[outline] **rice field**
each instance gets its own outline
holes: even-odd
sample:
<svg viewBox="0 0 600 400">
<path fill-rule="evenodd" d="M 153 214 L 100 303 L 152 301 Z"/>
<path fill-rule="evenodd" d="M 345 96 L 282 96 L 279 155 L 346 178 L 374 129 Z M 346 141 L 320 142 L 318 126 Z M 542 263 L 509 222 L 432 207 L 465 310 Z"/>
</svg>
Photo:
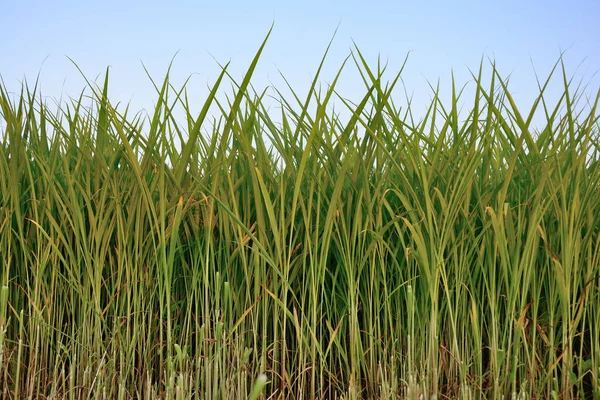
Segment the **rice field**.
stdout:
<svg viewBox="0 0 600 400">
<path fill-rule="evenodd" d="M 99 86 L 89 81 L 90 99 L 84 96 L 61 103 L 58 112 L 40 100 L 37 85 L 25 86 L 16 98 L 0 86 L 0 119 L 3 130 L 0 145 L 0 399 L 600 399 L 600 136 L 597 108 L 600 90 L 590 97 L 572 83 L 561 59 L 549 76 L 539 81 L 539 94 L 530 109 L 517 108 L 506 80 L 492 63 L 474 70 L 471 99 L 453 81 L 451 102 L 443 103 L 434 88 L 430 106 L 421 118 L 392 101 L 402 74 L 384 81 L 382 66 L 371 67 L 357 48 L 341 68 L 358 68 L 364 82 L 364 98 L 354 104 L 335 91 L 337 79 L 319 90 L 320 65 L 307 96 L 278 96 L 279 110 L 265 108 L 266 91 L 257 93 L 250 83 L 266 39 L 241 82 L 232 81 L 225 65 L 199 113 L 192 113 L 185 86 L 176 89 L 168 79 L 157 83 L 156 107 L 148 118 L 110 102 L 109 71 Z M 561 98 L 551 103 L 544 94 L 548 83 L 557 81 L 565 87 Z M 334 100 L 350 113 L 346 120 L 330 110 Z M 230 82 L 233 86 L 225 101 L 217 99 Z M 543 126 L 533 128 L 533 115 L 542 115 Z"/>
</svg>

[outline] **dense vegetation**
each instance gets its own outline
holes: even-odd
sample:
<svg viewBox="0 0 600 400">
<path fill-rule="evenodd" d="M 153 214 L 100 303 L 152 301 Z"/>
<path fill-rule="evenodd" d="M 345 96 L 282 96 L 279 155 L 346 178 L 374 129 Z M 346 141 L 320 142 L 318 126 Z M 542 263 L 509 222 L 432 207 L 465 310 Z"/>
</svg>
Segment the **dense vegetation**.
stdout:
<svg viewBox="0 0 600 400">
<path fill-rule="evenodd" d="M 225 66 L 199 115 L 192 115 L 185 88 L 173 89 L 168 78 L 157 87 L 158 101 L 149 119 L 110 104 L 107 78 L 99 88 L 90 82 L 94 106 L 84 97 L 62 104 L 57 113 L 36 98 L 37 87 L 25 86 L 16 100 L 0 87 L 0 110 L 3 129 L 0 145 L 0 398 L 269 398 L 465 398 L 571 398 L 600 395 L 600 191 L 598 96 L 586 99 L 571 84 L 560 60 L 529 111 L 519 110 L 494 64 L 489 82 L 484 85 L 483 66 L 473 76 L 474 96 L 468 113 L 459 114 L 459 103 L 466 100 L 452 82 L 452 102 L 443 105 L 434 89 L 430 108 L 421 120 L 395 106 L 390 96 L 401 74 L 384 83 L 382 68 L 371 69 L 357 48 L 348 60 L 360 70 L 366 89 L 363 100 L 355 105 L 334 92 L 337 77 L 325 91 L 318 90 L 318 72 L 307 97 L 279 98 L 281 113 L 266 110 L 264 92 L 256 93 L 249 84 L 263 46 L 228 101 L 217 101 L 218 90 L 229 77 Z M 548 104 L 543 92 L 552 78 L 564 81 L 564 94 L 557 103 Z M 328 107 L 334 99 L 349 108 L 351 117 L 344 121 Z M 532 121 L 534 114 L 543 115 L 545 124 L 534 131 Z M 173 116 L 177 108 L 186 114 L 183 124 Z M 211 118 L 210 107 L 222 117 Z"/>
</svg>

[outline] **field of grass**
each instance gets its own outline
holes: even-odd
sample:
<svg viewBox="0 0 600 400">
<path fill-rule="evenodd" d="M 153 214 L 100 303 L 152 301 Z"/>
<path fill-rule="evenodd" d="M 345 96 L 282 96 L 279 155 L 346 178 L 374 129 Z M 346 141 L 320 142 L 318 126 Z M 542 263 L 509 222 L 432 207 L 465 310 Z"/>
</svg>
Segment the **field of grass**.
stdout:
<svg viewBox="0 0 600 400">
<path fill-rule="evenodd" d="M 382 80 L 382 67 L 371 68 L 356 48 L 344 68 L 356 65 L 365 81 L 364 100 L 354 105 L 334 91 L 336 80 L 323 90 L 318 90 L 319 69 L 307 97 L 279 97 L 281 110 L 266 110 L 264 92 L 254 92 L 249 82 L 263 47 L 227 102 L 217 98 L 230 79 L 224 68 L 199 115 L 191 113 L 185 89 L 158 82 L 155 113 L 147 118 L 109 102 L 108 78 L 99 86 L 90 83 L 93 100 L 82 97 L 62 104 L 59 113 L 38 100 L 36 87 L 25 86 L 16 99 L 0 87 L 0 119 L 3 129 L 0 145 L 0 398 L 105 399 L 293 399 L 600 398 L 600 137 L 597 107 L 600 92 L 590 99 L 572 85 L 561 61 L 548 79 L 539 81 L 540 95 L 529 110 L 517 109 L 505 80 L 494 67 L 486 79 L 481 69 L 473 74 L 474 97 L 467 100 L 453 81 L 452 101 L 443 105 L 434 89 L 432 104 L 422 119 L 414 119 L 410 108 L 395 107 L 390 95 L 400 79 Z M 565 84 L 560 101 L 549 104 L 543 92 L 551 79 Z M 351 112 L 346 121 L 329 110 L 334 98 Z M 546 122 L 536 131 L 532 126 L 534 112 Z M 470 104 L 467 114 L 458 112 L 461 102 Z M 184 112 L 184 121 L 174 118 L 175 109 Z M 216 107 L 221 117 L 209 117 Z"/>
</svg>

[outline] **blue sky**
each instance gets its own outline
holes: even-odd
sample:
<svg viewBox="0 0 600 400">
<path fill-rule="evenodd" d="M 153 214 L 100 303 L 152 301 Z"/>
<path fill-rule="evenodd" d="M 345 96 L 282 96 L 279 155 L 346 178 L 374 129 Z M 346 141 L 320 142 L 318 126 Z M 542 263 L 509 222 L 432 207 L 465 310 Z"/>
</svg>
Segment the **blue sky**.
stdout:
<svg viewBox="0 0 600 400">
<path fill-rule="evenodd" d="M 568 72 L 588 83 L 593 95 L 600 85 L 600 44 L 600 3 L 596 1 L 403 1 L 200 1 L 63 1 L 0 0 L 3 30 L 0 40 L 0 73 L 9 91 L 18 91 L 24 76 L 32 83 L 40 70 L 42 94 L 48 99 L 78 95 L 85 83 L 67 56 L 75 60 L 89 78 L 94 79 L 111 65 L 110 95 L 113 101 L 129 102 L 134 109 L 151 109 L 156 95 L 142 67 L 142 61 L 153 78 L 161 80 L 170 61 L 177 51 L 171 81 L 177 86 L 193 73 L 189 88 L 194 110 L 200 110 L 204 96 L 220 71 L 217 63 L 232 62 L 230 70 L 236 79 L 240 79 L 273 22 L 274 29 L 253 80 L 255 87 L 261 89 L 268 85 L 286 89 L 278 71 L 282 72 L 300 95 L 305 94 L 325 49 L 335 30 L 339 26 L 321 81 L 325 84 L 331 81 L 345 57 L 349 55 L 354 40 L 373 67 L 379 54 L 388 63 L 390 72 L 398 71 L 407 53 L 411 52 L 403 78 L 408 92 L 414 95 L 416 108 L 424 107 L 431 95 L 427 82 L 440 80 L 443 93 L 449 94 L 451 70 L 461 85 L 470 80 L 469 69 L 477 69 L 481 58 L 494 58 L 503 76 L 511 75 L 512 92 L 521 106 L 528 107 L 537 91 L 533 66 L 541 77 L 545 77 L 563 49 Z M 365 90 L 353 64 L 348 64 L 337 90 L 344 96 L 357 101 Z M 395 96 L 402 100 L 404 93 L 400 87 Z"/>
</svg>

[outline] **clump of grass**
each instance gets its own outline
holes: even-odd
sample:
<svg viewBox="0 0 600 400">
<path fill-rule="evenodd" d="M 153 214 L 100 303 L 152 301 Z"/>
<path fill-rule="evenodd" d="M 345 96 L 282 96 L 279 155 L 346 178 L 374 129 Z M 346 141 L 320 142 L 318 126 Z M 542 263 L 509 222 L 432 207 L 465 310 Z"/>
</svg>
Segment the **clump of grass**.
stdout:
<svg viewBox="0 0 600 400">
<path fill-rule="evenodd" d="M 580 398 L 600 395 L 600 192 L 598 95 L 578 112 L 582 91 L 573 90 L 561 61 L 540 87 L 540 93 L 529 111 L 516 108 L 506 82 L 493 65 L 489 83 L 484 85 L 483 66 L 474 76 L 475 93 L 467 117 L 459 119 L 459 103 L 465 100 L 453 81 L 451 103 L 442 105 L 436 89 L 430 106 L 421 120 L 395 106 L 391 96 L 401 74 L 384 84 L 382 68 L 371 69 L 357 48 L 350 56 L 365 81 L 365 95 L 357 105 L 339 96 L 334 89 L 342 68 L 325 92 L 316 89 L 322 62 L 306 98 L 279 98 L 282 112 L 276 116 L 266 111 L 263 92 L 251 91 L 250 80 L 265 42 L 228 103 L 218 102 L 216 94 L 229 75 L 225 66 L 198 116 L 191 113 L 185 90 L 171 87 L 168 74 L 157 90 L 158 100 L 153 115 L 145 119 L 109 102 L 108 73 L 101 88 L 90 83 L 94 106 L 86 109 L 84 96 L 62 105 L 56 114 L 35 97 L 38 89 L 25 86 L 16 102 L 0 87 L 0 111 L 5 126 L 0 145 L 0 398 L 268 398 L 272 399 L 325 398 Z M 564 94 L 556 104 L 549 104 L 543 93 L 554 74 L 564 81 Z M 327 110 L 336 97 L 352 113 L 347 122 Z M 535 132 L 531 125 L 536 111 L 545 115 L 545 125 Z M 222 115 L 211 123 L 208 110 L 215 105 Z M 179 124 L 173 116 L 176 109 L 183 110 L 187 119 Z"/>
</svg>

